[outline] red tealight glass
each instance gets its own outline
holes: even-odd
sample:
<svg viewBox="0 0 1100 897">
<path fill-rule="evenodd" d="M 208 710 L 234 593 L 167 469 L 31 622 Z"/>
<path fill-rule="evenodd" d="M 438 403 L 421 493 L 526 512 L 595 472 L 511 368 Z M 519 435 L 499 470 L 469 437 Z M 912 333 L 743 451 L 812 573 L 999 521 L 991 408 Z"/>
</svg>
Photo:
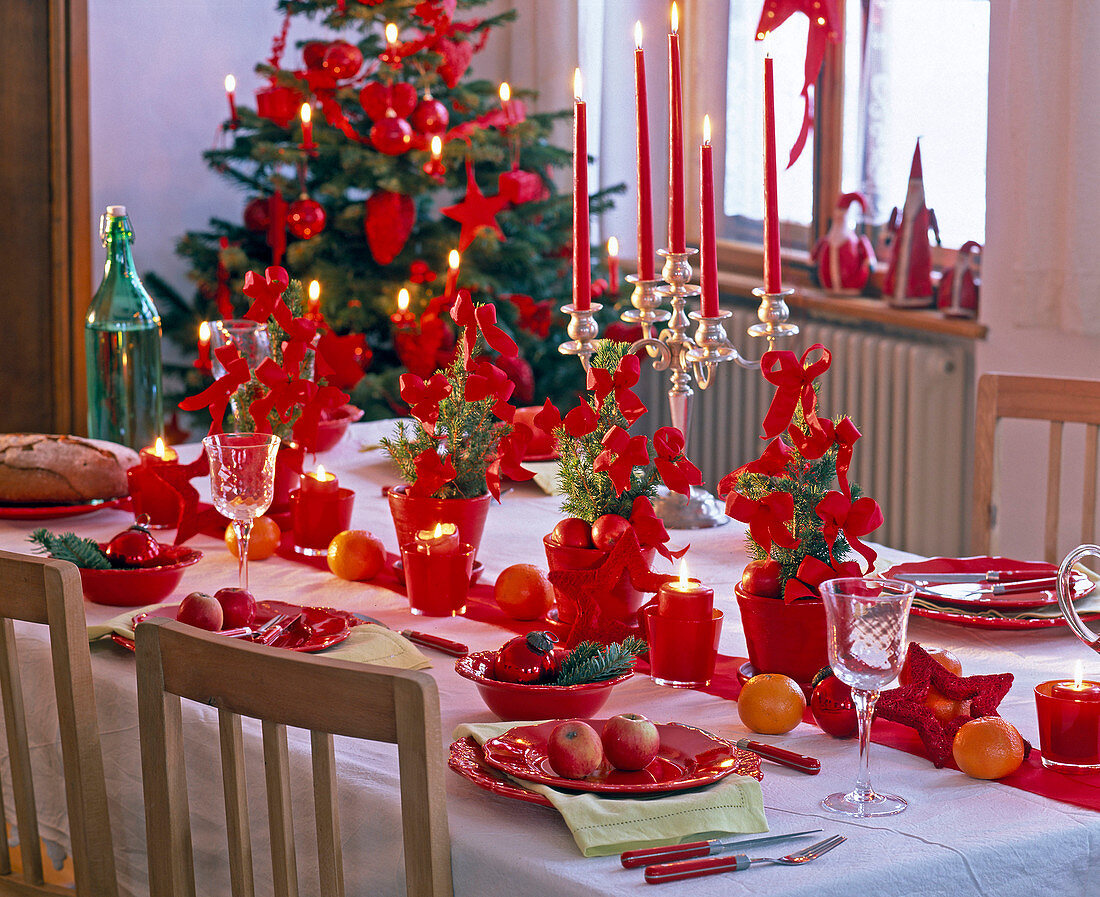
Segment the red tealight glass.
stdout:
<svg viewBox="0 0 1100 897">
<path fill-rule="evenodd" d="M 430 543 L 418 539 L 402 545 L 401 550 L 406 587 L 412 614 L 428 616 L 451 616 L 464 614 L 474 559 L 474 547 L 466 542 L 439 550 Z"/>
<path fill-rule="evenodd" d="M 713 589 L 703 587 L 698 580 L 691 579 L 684 583 L 677 581 L 667 582 L 661 585 L 657 594 L 658 612 L 660 616 L 668 619 L 709 621 L 712 617 L 714 593 Z"/>
<path fill-rule="evenodd" d="M 296 552 L 310 556 L 326 555 L 329 543 L 337 534 L 350 528 L 355 492 L 350 489 L 338 487 L 335 491 L 311 491 L 304 488 L 290 492 L 289 501 L 293 524 L 293 535 Z M 310 477 L 302 476 L 303 488 Z"/>
<path fill-rule="evenodd" d="M 1072 679 L 1039 683 L 1035 691 L 1043 766 L 1062 772 L 1073 773 L 1094 772 L 1100 770 L 1100 682 L 1083 681 L 1080 688 L 1076 688 Z"/>
<path fill-rule="evenodd" d="M 713 676 L 724 613 L 716 609 L 712 610 L 709 619 L 679 619 L 663 616 L 658 607 L 650 606 L 645 609 L 649 645 L 650 673 L 657 685 L 688 688 L 707 686 Z"/>
<path fill-rule="evenodd" d="M 163 529 L 176 527 L 180 511 L 180 499 L 178 493 L 154 473 L 159 469 L 178 466 L 179 461 L 177 452 L 170 447 L 165 447 L 159 437 L 156 446 L 142 449 L 140 453 L 140 464 L 127 471 L 128 491 L 131 498 L 135 519 L 141 521 L 143 517 L 150 528 Z"/>
</svg>

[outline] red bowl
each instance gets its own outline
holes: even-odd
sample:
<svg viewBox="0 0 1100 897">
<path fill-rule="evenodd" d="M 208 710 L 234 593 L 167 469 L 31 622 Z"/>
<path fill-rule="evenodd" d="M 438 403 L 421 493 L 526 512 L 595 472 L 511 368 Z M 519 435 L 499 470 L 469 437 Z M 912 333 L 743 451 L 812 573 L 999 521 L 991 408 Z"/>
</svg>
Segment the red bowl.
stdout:
<svg viewBox="0 0 1100 897">
<path fill-rule="evenodd" d="M 137 607 L 161 602 L 169 596 L 180 583 L 185 568 L 197 562 L 203 556 L 201 551 L 180 546 L 164 546 L 163 553 L 171 562 L 160 566 L 132 569 L 79 569 L 85 598 L 97 604 L 125 607 Z"/>
<path fill-rule="evenodd" d="M 340 441 L 347 431 L 350 424 L 357 421 L 363 417 L 365 411 L 350 404 L 346 404 L 335 411 L 333 418 L 323 419 L 318 423 L 314 452 L 323 452 L 334 448 Z"/>
<path fill-rule="evenodd" d="M 496 651 L 485 651 L 467 655 L 456 661 L 455 668 L 460 675 L 474 682 L 486 706 L 502 720 L 531 720 L 591 718 L 602 708 L 609 698 L 613 687 L 631 677 L 631 672 L 607 681 L 566 686 L 519 684 L 492 679 L 488 676 Z"/>
</svg>

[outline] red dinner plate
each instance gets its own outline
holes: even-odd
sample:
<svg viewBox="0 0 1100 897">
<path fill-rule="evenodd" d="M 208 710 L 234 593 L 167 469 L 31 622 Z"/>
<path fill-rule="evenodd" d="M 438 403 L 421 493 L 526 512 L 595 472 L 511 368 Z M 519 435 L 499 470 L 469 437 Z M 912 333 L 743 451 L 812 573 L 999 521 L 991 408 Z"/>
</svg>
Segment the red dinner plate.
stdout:
<svg viewBox="0 0 1100 897">
<path fill-rule="evenodd" d="M 658 757 L 641 771 L 621 771 L 605 762 L 596 772 L 582 780 L 560 777 L 551 768 L 547 754 L 549 736 L 560 721 L 554 720 L 531 726 L 520 726 L 486 742 L 483 747 L 486 764 L 516 778 L 568 790 L 606 794 L 654 794 L 685 790 L 711 784 L 733 773 L 759 777 L 759 758 L 704 730 L 677 723 L 657 724 L 661 742 Z M 607 720 L 587 720 L 599 733 Z"/>
<path fill-rule="evenodd" d="M 0 505 L 0 519 L 26 520 L 43 519 L 55 519 L 82 515 L 98 510 L 115 507 L 121 499 L 104 499 L 76 504 L 46 505 Z"/>
<path fill-rule="evenodd" d="M 261 624 L 277 614 L 302 614 L 302 619 L 285 629 L 269 646 L 305 652 L 314 652 L 323 650 L 346 639 L 353 621 L 343 612 L 317 607 L 304 607 L 277 601 L 260 601 L 257 606 L 256 625 Z M 175 619 L 179 605 L 164 605 L 147 614 L 135 615 L 133 622 L 134 626 L 147 616 L 158 616 Z M 113 638 L 118 644 L 133 650 L 133 641 L 114 633 Z"/>
<path fill-rule="evenodd" d="M 452 770 L 481 788 L 501 796 L 546 807 L 554 807 L 549 799 L 543 795 L 517 785 L 485 762 L 485 755 L 481 746 L 470 736 L 451 743 L 448 764 Z"/>
<path fill-rule="evenodd" d="M 945 607 L 933 609 L 913 605 L 910 615 L 971 628 L 978 628 L 994 630 L 1023 630 L 1067 626 L 1066 621 L 1061 615 L 1054 617 L 1002 617 L 951 609 Z M 1081 613 L 1082 620 L 1089 621 L 1100 619 L 1100 613 Z"/>
<path fill-rule="evenodd" d="M 946 611 L 977 609 L 1020 610 L 1057 604 L 1056 589 L 997 595 L 992 593 L 992 584 L 975 583 L 955 584 L 917 586 L 917 594 L 936 603 L 952 606 Z M 888 578 L 900 573 L 926 575 L 931 581 L 937 574 L 954 573 L 985 573 L 993 571 L 1034 571 L 1035 578 L 1057 577 L 1058 568 L 1054 564 L 1015 560 L 1010 558 L 981 556 L 964 558 L 934 558 L 923 561 L 899 564 L 889 569 L 883 575 Z M 1073 599 L 1077 600 L 1092 591 L 1094 584 L 1083 574 L 1075 572 L 1073 582 Z"/>
</svg>

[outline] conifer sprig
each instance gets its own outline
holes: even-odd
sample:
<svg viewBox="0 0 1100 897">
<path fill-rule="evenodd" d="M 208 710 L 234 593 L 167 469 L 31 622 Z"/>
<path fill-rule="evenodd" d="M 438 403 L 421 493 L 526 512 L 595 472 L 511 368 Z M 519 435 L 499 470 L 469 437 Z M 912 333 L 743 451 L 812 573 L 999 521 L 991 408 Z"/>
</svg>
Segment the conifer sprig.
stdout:
<svg viewBox="0 0 1100 897">
<path fill-rule="evenodd" d="M 563 661 L 553 685 L 562 686 L 604 681 L 618 677 L 633 670 L 637 656 L 647 650 L 647 642 L 630 635 L 623 642 L 606 645 L 601 645 L 591 642 L 583 642 L 577 645 Z"/>
<path fill-rule="evenodd" d="M 113 565 L 110 559 L 95 540 L 87 538 L 81 538 L 70 532 L 55 534 L 44 528 L 40 528 L 33 531 L 28 540 L 38 545 L 39 551 L 47 553 L 52 558 L 68 561 L 79 567 L 90 569 L 111 569 Z"/>
</svg>

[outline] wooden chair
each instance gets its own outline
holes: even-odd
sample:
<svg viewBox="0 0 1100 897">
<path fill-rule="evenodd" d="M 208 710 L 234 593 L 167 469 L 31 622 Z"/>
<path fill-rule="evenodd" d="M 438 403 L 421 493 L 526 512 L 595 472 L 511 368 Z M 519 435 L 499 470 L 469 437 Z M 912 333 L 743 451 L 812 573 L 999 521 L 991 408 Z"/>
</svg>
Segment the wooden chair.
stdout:
<svg viewBox="0 0 1100 897">
<path fill-rule="evenodd" d="M 994 500 L 996 430 L 999 422 L 1005 418 L 1050 421 L 1050 427 L 1044 536 L 1044 559 L 1057 564 L 1059 558 L 1057 537 L 1060 507 L 1063 430 L 1066 423 L 1085 424 L 1085 453 L 1083 477 L 1070 480 L 1070 488 L 1076 490 L 1079 481 L 1083 500 L 1081 542 L 1096 542 L 1095 516 L 1097 497 L 1098 434 L 1100 430 L 1100 381 L 991 374 L 984 374 L 978 382 L 973 510 L 971 530 L 972 553 L 983 555 L 991 554 L 992 532 L 997 521 Z"/>
<path fill-rule="evenodd" d="M 44 883 L 40 840 L 22 689 L 13 620 L 48 625 L 58 715 L 76 894 L 88 897 L 115 897 L 118 891 L 85 621 L 83 594 L 78 569 L 71 563 L 0 551 L 0 681 L 23 873 L 14 874 L 6 844 L 0 852 L 0 894 L 28 895 L 33 894 L 73 895 L 73 890 Z M 7 816 L 0 800 L 0 816 Z"/>
<path fill-rule="evenodd" d="M 321 895 L 344 895 L 340 832 L 335 791 L 334 734 L 397 745 L 407 894 L 417 897 L 450 897 L 452 890 L 450 844 L 445 805 L 445 772 L 437 689 L 433 679 L 423 673 L 388 669 L 270 649 L 206 633 L 172 621 L 152 619 L 136 629 L 139 720 L 146 815 L 151 897 L 194 897 L 196 891 L 183 748 L 181 697 L 215 706 L 218 712 L 230 875 L 234 897 L 253 894 L 253 874 L 245 778 L 241 716 L 261 719 L 274 887 L 278 897 L 298 895 L 288 764 L 287 725 L 310 730 Z M 355 701 L 318 701 L 322 694 L 355 695 Z"/>
</svg>

